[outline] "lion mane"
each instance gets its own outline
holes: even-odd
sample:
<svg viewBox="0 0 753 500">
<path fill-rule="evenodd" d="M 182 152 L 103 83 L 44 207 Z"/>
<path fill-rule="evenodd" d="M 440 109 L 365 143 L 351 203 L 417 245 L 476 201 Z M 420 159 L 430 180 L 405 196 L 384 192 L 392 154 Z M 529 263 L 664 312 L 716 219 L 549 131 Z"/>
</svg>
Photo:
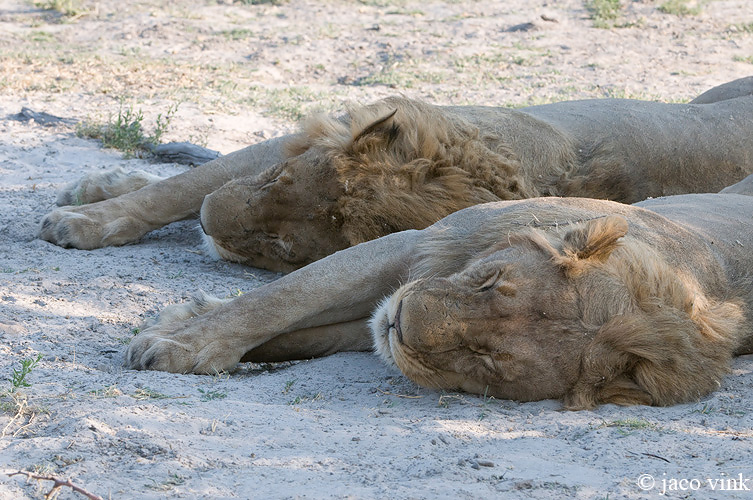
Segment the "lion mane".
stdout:
<svg viewBox="0 0 753 500">
<path fill-rule="evenodd" d="M 352 245 L 401 230 L 427 227 L 440 217 L 472 205 L 493 201 L 528 198 L 538 194 L 522 176 L 520 163 L 510 148 L 500 144 L 493 148 L 488 145 L 494 142 L 482 136 L 479 128 L 459 115 L 449 114 L 434 106 L 414 100 L 394 96 L 369 106 L 352 107 L 345 117 L 315 116 L 304 122 L 301 133 L 287 143 L 287 157 L 296 157 L 314 146 L 324 153 L 344 191 L 337 206 L 345 222 L 343 231 Z"/>
</svg>

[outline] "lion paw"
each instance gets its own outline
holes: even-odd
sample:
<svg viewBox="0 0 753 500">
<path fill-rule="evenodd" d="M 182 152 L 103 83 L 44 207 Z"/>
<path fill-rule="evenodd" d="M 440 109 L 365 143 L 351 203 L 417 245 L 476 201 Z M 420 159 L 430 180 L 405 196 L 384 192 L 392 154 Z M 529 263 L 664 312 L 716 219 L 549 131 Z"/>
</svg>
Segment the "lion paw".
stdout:
<svg viewBox="0 0 753 500">
<path fill-rule="evenodd" d="M 127 172 L 120 166 L 106 171 L 91 173 L 76 181 L 65 186 L 59 194 L 56 202 L 58 206 L 89 204 L 119 196 L 139 189 L 149 184 L 161 181 L 161 177 L 139 170 Z"/>
<path fill-rule="evenodd" d="M 233 368 L 244 353 L 237 353 L 234 348 L 213 332 L 197 328 L 189 322 L 182 322 L 173 325 L 172 329 L 153 327 L 142 332 L 131 341 L 125 355 L 125 366 L 131 369 L 142 370 L 157 370 L 178 373 L 214 374 Z"/>
<path fill-rule="evenodd" d="M 77 207 L 69 206 L 56 209 L 45 216 L 40 223 L 38 237 L 42 239 L 66 248 L 75 248 L 87 250 L 109 246 L 115 246 L 133 242 L 150 230 L 155 228 L 144 221 L 129 215 L 120 215 L 127 212 L 127 208 L 117 206 L 117 200 L 107 200 L 96 204 Z"/>
<path fill-rule="evenodd" d="M 228 301 L 212 297 L 201 292 L 185 304 L 168 307 L 143 331 L 132 340 L 125 355 L 125 363 L 128 368 L 142 370 L 155 370 L 179 373 L 213 374 L 230 369 L 239 361 L 243 353 L 234 348 L 229 340 L 222 335 L 220 323 L 213 321 L 204 322 L 196 321 L 197 317 L 220 306 Z"/>
<path fill-rule="evenodd" d="M 225 303 L 230 301 L 230 299 L 221 299 L 205 293 L 201 289 L 191 296 L 188 302 L 168 306 L 161 311 L 156 317 L 147 319 L 141 327 L 142 330 L 154 327 L 161 328 L 180 321 L 184 321 L 203 314 L 220 306 Z"/>
</svg>

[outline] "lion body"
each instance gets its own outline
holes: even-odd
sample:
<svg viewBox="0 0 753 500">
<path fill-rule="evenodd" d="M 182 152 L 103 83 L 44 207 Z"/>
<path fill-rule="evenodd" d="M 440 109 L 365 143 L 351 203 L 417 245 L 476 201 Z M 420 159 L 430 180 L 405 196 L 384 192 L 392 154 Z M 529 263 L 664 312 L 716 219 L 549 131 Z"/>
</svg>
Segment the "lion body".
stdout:
<svg viewBox="0 0 753 500">
<path fill-rule="evenodd" d="M 79 207 L 65 207 L 52 212 L 42 221 L 40 237 L 61 245 L 88 249 L 131 242 L 153 228 L 199 213 L 210 246 L 220 257 L 274 270 L 292 271 L 347 247 L 398 231 L 424 228 L 452 212 L 480 203 L 544 196 L 574 196 L 608 199 L 629 203 L 652 197 L 692 192 L 714 192 L 753 173 L 753 78 L 745 78 L 712 89 L 689 104 L 669 104 L 619 99 L 572 101 L 514 110 L 488 107 L 440 107 L 404 98 L 390 98 L 369 106 L 354 108 L 342 118 L 321 117 L 308 121 L 301 134 L 251 147 L 203 165 L 197 169 L 108 200 Z"/>
<path fill-rule="evenodd" d="M 716 192 L 753 172 L 753 146 L 749 140 L 753 119 L 749 111 L 753 108 L 753 95 L 706 105 L 661 103 L 619 99 L 564 102 L 528 108 L 521 111 L 535 119 L 533 128 L 543 128 L 540 123 L 546 123 L 568 141 L 560 147 L 568 154 L 560 154 L 561 160 L 546 164 L 541 159 L 540 146 L 514 145 L 524 162 L 522 170 L 528 174 L 539 195 L 573 196 L 606 199 L 627 203 L 633 203 L 652 197 L 701 192 Z M 519 141 L 522 133 L 527 133 L 526 143 L 535 136 L 525 129 L 512 134 L 510 140 Z M 511 120 L 506 128 L 523 120 Z M 550 157 L 551 144 L 545 154 Z"/>
<path fill-rule="evenodd" d="M 485 202 L 548 196 L 576 196 L 632 203 L 651 197 L 698 192 L 716 192 L 753 172 L 753 94 L 709 104 L 670 104 L 620 99 L 604 99 L 563 102 L 515 110 L 482 106 L 440 107 L 403 98 L 389 98 L 372 105 L 351 110 L 346 121 L 322 116 L 305 125 L 302 135 L 288 145 L 288 156 L 292 159 L 314 149 L 324 160 L 318 163 L 319 168 L 330 168 L 342 191 L 332 209 L 341 223 L 337 231 L 352 245 L 404 229 L 424 228 L 444 216 L 465 207 Z M 219 205 L 237 205 L 234 197 Z"/>
<path fill-rule="evenodd" d="M 741 182 L 737 194 L 693 194 L 652 199 L 631 206 L 603 200 L 552 197 L 489 203 L 463 209 L 425 229 L 399 232 L 341 251 L 230 301 L 210 301 L 205 296 L 169 310 L 131 342 L 125 359 L 131 368 L 203 373 L 232 368 L 240 360 L 285 360 L 324 355 L 343 350 L 362 350 L 373 346 L 381 357 L 414 381 L 428 387 L 474 392 L 525 401 L 549 398 L 561 398 L 568 409 L 582 409 L 605 403 L 666 405 L 696 400 L 719 387 L 734 355 L 753 352 L 753 289 L 750 278 L 753 262 L 753 191 L 743 189 L 751 182 Z"/>
</svg>

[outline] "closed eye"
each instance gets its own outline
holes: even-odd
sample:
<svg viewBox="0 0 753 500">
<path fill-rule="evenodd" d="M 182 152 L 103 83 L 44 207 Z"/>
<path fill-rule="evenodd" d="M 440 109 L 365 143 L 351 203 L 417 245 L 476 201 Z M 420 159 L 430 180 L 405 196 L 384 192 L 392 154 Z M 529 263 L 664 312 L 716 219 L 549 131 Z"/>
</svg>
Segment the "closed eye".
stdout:
<svg viewBox="0 0 753 500">
<path fill-rule="evenodd" d="M 287 164 L 285 163 L 280 163 L 264 171 L 257 176 L 255 182 L 259 182 L 259 187 L 256 189 L 263 189 L 268 188 L 277 183 L 283 175 Z"/>
<path fill-rule="evenodd" d="M 479 287 L 479 291 L 483 292 L 489 290 L 494 287 L 498 280 L 499 279 L 500 271 L 498 268 L 495 273 L 488 279 Z"/>
<path fill-rule="evenodd" d="M 278 182 L 279 177 L 266 182 L 266 183 L 259 187 L 260 191 L 262 189 L 266 189 Z"/>
</svg>

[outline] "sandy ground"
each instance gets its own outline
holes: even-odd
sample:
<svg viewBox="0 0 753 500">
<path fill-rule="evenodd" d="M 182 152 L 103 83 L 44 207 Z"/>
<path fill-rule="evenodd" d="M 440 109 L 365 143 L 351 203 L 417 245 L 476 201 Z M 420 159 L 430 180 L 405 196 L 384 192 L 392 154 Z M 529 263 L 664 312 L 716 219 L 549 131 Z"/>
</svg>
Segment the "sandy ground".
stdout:
<svg viewBox="0 0 753 500">
<path fill-rule="evenodd" d="M 612 28 L 597 28 L 580 1 L 507 0 L 503 2 L 380 0 L 298 0 L 280 5 L 221 2 L 69 2 L 79 9 L 65 17 L 21 1 L 0 0 L 0 211 L 0 449 L 0 498 L 41 498 L 53 485 L 7 474 L 20 470 L 67 479 L 104 498 L 653 498 L 751 498 L 753 486 L 753 357 L 738 358 L 720 389 L 700 402 L 665 408 L 604 406 L 594 411 L 562 412 L 558 401 L 522 403 L 420 389 L 367 353 L 343 353 L 329 358 L 275 366 L 243 364 L 234 372 L 213 377 L 124 370 L 123 352 L 142 320 L 198 288 L 225 297 L 277 278 L 275 274 L 212 260 L 200 252 L 196 223 L 184 221 L 147 235 L 138 244 L 92 251 L 65 250 L 35 238 L 38 222 L 53 207 L 58 188 L 87 172 L 122 165 L 171 175 L 188 167 L 130 159 L 76 135 L 74 125 L 45 126 L 11 119 L 23 106 L 77 120 L 106 119 L 123 103 L 144 110 L 146 124 L 173 104 L 180 104 L 166 140 L 192 140 L 224 153 L 293 129 L 296 120 L 311 110 L 336 110 L 344 100 L 367 101 L 398 92 L 436 102 L 518 105 L 584 97 L 629 97 L 684 101 L 719 83 L 753 73 L 753 11 L 748 0 L 702 2 L 698 11 L 684 16 L 659 11 L 660 2 L 625 2 Z M 24 380 L 30 385 L 11 393 L 13 372 L 38 355 L 43 357 Z M 84 498 L 64 487 L 59 498 Z"/>
</svg>

